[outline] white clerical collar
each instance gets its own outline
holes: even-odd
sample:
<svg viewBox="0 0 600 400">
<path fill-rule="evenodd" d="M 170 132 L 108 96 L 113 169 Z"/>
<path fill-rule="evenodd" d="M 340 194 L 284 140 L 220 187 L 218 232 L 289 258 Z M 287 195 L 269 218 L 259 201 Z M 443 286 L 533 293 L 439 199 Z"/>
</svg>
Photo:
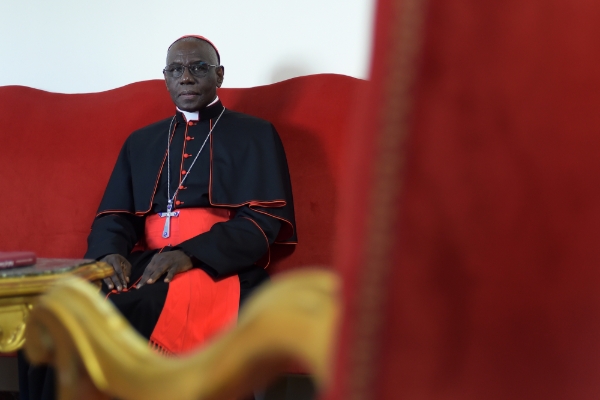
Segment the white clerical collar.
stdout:
<svg viewBox="0 0 600 400">
<path fill-rule="evenodd" d="M 199 119 L 199 111 L 191 112 L 186 111 L 182 110 L 177 107 L 177 110 L 183 114 L 185 115 L 186 121 L 198 121 Z M 206 106 L 208 107 L 212 105 L 213 105 L 219 101 L 219 97 L 217 95 L 216 97 L 211 103 Z"/>
</svg>

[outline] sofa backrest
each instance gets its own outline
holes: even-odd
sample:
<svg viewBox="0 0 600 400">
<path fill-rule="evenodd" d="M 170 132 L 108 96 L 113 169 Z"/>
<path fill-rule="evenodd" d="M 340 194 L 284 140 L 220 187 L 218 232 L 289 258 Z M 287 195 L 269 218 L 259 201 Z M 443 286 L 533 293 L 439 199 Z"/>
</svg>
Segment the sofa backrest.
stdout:
<svg viewBox="0 0 600 400">
<path fill-rule="evenodd" d="M 0 251 L 33 249 L 40 257 L 80 258 L 84 254 L 90 226 L 120 148 L 127 136 L 134 130 L 173 114 L 174 109 L 162 80 L 135 83 L 121 88 L 98 93 L 78 94 L 57 94 L 19 86 L 0 86 Z M 324 74 L 297 78 L 267 86 L 238 89 L 220 89 L 219 95 L 226 107 L 266 119 L 275 124 L 286 149 L 294 192 L 299 241 L 299 246 L 280 246 L 273 249 L 270 270 L 274 272 L 302 265 L 319 264 L 330 265 L 332 260 L 333 225 L 345 134 L 352 119 L 351 113 L 355 96 L 366 82 L 341 75 Z"/>
</svg>

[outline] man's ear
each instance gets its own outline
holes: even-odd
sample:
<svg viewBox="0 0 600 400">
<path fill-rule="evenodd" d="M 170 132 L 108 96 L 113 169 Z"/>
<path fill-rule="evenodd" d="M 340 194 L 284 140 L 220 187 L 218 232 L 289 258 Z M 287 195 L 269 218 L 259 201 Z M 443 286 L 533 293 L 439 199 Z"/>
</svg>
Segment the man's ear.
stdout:
<svg viewBox="0 0 600 400">
<path fill-rule="evenodd" d="M 224 80 L 225 67 L 221 65 L 222 66 L 217 67 L 216 73 L 217 75 L 217 87 L 221 87 L 222 84 Z"/>
</svg>

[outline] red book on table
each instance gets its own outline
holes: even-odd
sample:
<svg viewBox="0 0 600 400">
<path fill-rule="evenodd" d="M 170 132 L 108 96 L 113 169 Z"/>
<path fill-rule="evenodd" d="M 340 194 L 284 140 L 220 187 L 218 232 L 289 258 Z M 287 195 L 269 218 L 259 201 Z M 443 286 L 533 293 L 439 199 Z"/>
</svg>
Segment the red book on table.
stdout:
<svg viewBox="0 0 600 400">
<path fill-rule="evenodd" d="M 17 251 L 15 252 L 0 252 L 0 269 L 14 268 L 32 265 L 36 263 L 36 256 L 34 252 L 24 251 Z"/>
</svg>

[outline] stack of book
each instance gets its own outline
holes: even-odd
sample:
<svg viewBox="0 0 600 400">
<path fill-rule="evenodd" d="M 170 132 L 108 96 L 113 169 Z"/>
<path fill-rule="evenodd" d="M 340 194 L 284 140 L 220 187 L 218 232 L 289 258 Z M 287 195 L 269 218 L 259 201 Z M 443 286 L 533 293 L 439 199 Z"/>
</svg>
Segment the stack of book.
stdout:
<svg viewBox="0 0 600 400">
<path fill-rule="evenodd" d="M 14 252 L 0 252 L 0 269 L 5 269 L 22 267 L 31 265 L 35 264 L 37 259 L 35 253 L 26 251 L 18 251 Z"/>
</svg>

